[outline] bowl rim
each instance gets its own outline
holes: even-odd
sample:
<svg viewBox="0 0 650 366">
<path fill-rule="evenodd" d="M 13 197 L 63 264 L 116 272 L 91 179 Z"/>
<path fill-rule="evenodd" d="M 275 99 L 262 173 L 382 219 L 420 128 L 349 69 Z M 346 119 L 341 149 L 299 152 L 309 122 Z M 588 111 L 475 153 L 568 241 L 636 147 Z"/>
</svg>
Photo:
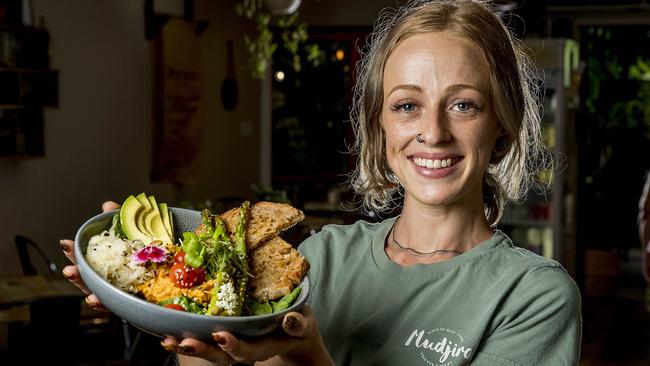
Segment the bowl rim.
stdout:
<svg viewBox="0 0 650 366">
<path fill-rule="evenodd" d="M 91 224 L 114 215 L 119 212 L 119 209 L 112 210 L 100 213 L 88 219 L 80 226 L 75 235 L 74 245 L 76 265 L 82 267 L 79 272 L 82 280 L 86 282 L 88 276 L 95 282 L 99 282 L 109 286 L 122 299 L 141 305 L 154 311 L 166 311 L 173 314 L 190 319 L 199 320 L 213 320 L 228 323 L 233 323 L 241 321 L 253 322 L 277 318 L 293 311 L 298 311 L 306 302 L 310 286 L 310 281 L 307 273 L 303 279 L 296 287 L 302 287 L 301 293 L 291 306 L 281 311 L 262 315 L 250 315 L 234 316 L 216 315 L 198 314 L 186 311 L 180 311 L 172 309 L 153 303 L 121 289 L 111 283 L 96 272 L 85 259 L 85 250 L 82 250 L 82 246 L 80 240 L 82 234 Z M 184 212 L 187 214 L 200 214 L 200 211 L 168 206 L 169 210 Z M 110 310 L 114 312 L 110 307 L 106 307 Z M 101 297 L 97 295 L 101 302 Z"/>
</svg>

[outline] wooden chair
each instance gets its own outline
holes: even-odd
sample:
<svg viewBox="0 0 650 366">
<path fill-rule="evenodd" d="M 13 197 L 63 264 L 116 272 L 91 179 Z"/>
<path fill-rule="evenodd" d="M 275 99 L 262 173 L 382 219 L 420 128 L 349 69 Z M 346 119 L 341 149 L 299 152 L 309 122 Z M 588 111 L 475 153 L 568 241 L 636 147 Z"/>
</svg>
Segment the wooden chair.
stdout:
<svg viewBox="0 0 650 366">
<path fill-rule="evenodd" d="M 82 303 L 85 296 L 80 293 L 76 296 L 66 296 L 40 299 L 29 303 L 29 322 L 17 322 L 9 324 L 8 345 L 10 352 L 16 352 L 22 359 L 26 355 L 34 362 L 40 362 L 60 357 L 62 361 L 75 361 L 91 355 L 86 355 L 82 352 L 76 351 L 74 345 L 83 344 L 87 345 L 95 340 L 108 339 L 117 339 L 121 335 L 119 331 L 122 320 L 109 313 L 96 311 L 91 309 Z M 23 274 L 28 276 L 40 274 L 46 277 L 57 277 L 62 276 L 55 262 L 51 260 L 39 245 L 32 240 L 22 235 L 16 235 L 14 240 Z M 106 349 L 109 344 L 98 344 L 96 349 Z M 39 342 L 39 351 L 34 353 L 34 342 Z M 116 355 L 120 357 L 119 348 L 121 344 L 114 341 L 110 344 L 117 343 L 117 350 Z"/>
<path fill-rule="evenodd" d="M 25 354 L 30 355 L 33 362 L 51 361 L 60 357 L 60 361 L 69 361 L 80 362 L 98 360 L 114 365 L 119 364 L 129 365 L 133 363 L 137 351 L 151 343 L 153 336 L 149 336 L 112 313 L 93 310 L 82 303 L 85 295 L 40 300 L 30 304 L 30 324 L 10 324 L 10 337 L 9 348 L 15 350 L 23 359 Z M 48 276 L 61 276 L 58 267 L 35 242 L 21 235 L 16 235 L 15 242 L 23 274 L 28 275 L 42 274 Z M 158 356 L 152 353 L 150 357 L 161 358 L 160 365 L 169 365 L 172 361 L 171 354 Z M 35 341 L 40 342 L 47 340 L 47 344 L 37 352 L 33 352 Z M 37 262 L 34 257 L 38 257 Z"/>
</svg>

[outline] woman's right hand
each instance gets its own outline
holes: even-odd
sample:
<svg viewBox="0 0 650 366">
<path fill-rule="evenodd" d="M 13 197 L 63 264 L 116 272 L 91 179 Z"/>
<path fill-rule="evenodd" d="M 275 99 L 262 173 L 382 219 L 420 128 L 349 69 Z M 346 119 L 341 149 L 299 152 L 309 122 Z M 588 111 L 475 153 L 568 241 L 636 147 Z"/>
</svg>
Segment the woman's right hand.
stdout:
<svg viewBox="0 0 650 366">
<path fill-rule="evenodd" d="M 65 256 L 73 263 L 63 268 L 62 272 L 63 276 L 80 289 L 86 294 L 88 295 L 85 300 L 88 306 L 96 310 L 103 310 L 108 311 L 100 302 L 96 295 L 92 294 L 80 277 L 74 254 L 74 241 L 67 239 L 63 239 L 59 241 Z M 102 212 L 105 212 L 117 209 L 120 207 L 117 203 L 110 201 L 102 203 Z"/>
<path fill-rule="evenodd" d="M 334 364 L 324 345 L 323 341 L 318 329 L 317 321 L 310 307 L 306 305 L 301 312 L 292 312 L 285 315 L 281 327 L 283 332 L 278 332 L 271 335 L 245 340 L 237 338 L 233 334 L 223 331 L 212 333 L 214 342 L 204 342 L 189 338 L 184 339 L 166 338 L 161 343 L 164 348 L 170 351 L 176 351 L 179 355 L 179 365 L 184 366 L 200 366 L 209 365 L 220 366 L 231 365 L 236 363 L 251 364 L 262 366 L 293 365 L 333 366 Z"/>
</svg>

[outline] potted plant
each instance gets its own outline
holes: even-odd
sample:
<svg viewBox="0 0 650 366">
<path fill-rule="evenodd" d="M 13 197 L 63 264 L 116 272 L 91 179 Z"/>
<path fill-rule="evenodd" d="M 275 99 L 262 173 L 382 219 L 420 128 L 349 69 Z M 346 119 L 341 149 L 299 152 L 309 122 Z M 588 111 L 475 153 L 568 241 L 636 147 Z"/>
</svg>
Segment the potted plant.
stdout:
<svg viewBox="0 0 650 366">
<path fill-rule="evenodd" d="M 630 46 L 624 42 L 639 31 L 636 27 L 588 27 L 581 37 L 583 44 L 583 58 L 586 62 L 584 98 L 584 107 L 579 111 L 582 123 L 576 123 L 576 133 L 580 138 L 580 197 L 581 227 L 580 234 L 588 249 L 603 250 L 609 253 L 614 250 L 621 260 L 627 261 L 629 249 L 638 247 L 637 223 L 638 203 L 642 190 L 645 175 L 650 166 L 645 158 L 650 150 L 650 60 L 647 56 L 645 44 Z M 601 232 L 592 229 L 604 224 L 617 228 L 616 232 Z"/>
<path fill-rule="evenodd" d="M 249 56 L 249 65 L 253 78 L 264 79 L 267 70 L 271 64 L 272 56 L 280 44 L 294 56 L 294 68 L 299 71 L 301 59 L 298 52 L 301 46 L 307 39 L 307 23 L 298 20 L 299 14 L 297 10 L 300 4 L 300 0 L 241 0 L 236 5 L 237 14 L 256 23 L 256 35 L 252 37 L 245 34 L 244 38 Z"/>
</svg>

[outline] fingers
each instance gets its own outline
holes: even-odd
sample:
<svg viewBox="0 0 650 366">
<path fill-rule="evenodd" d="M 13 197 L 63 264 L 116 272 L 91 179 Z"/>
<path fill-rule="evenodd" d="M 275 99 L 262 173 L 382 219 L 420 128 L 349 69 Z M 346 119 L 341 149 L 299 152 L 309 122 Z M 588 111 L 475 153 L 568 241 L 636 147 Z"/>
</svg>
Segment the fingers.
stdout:
<svg viewBox="0 0 650 366">
<path fill-rule="evenodd" d="M 75 265 L 70 265 L 63 268 L 62 273 L 65 278 L 84 292 L 84 293 L 89 294 L 90 292 L 81 278 L 79 274 L 78 267 Z"/>
<path fill-rule="evenodd" d="M 65 255 L 72 263 L 76 263 L 74 256 L 74 241 L 67 239 L 61 239 L 60 244 L 61 248 Z M 111 211 L 120 208 L 120 205 L 112 201 L 107 201 L 102 204 L 102 212 Z"/>
<path fill-rule="evenodd" d="M 218 332 L 213 334 L 213 337 L 222 351 L 229 355 L 233 359 L 238 362 L 243 362 L 249 360 L 263 360 L 272 356 L 266 354 L 269 352 L 264 349 L 266 347 L 254 347 L 250 344 L 239 339 L 227 332 Z"/>
<path fill-rule="evenodd" d="M 283 319 L 282 328 L 286 334 L 257 338 L 247 341 L 239 339 L 227 332 L 218 332 L 213 334 L 214 339 L 221 349 L 227 353 L 237 362 L 247 362 L 265 360 L 279 354 L 288 354 L 298 352 L 316 341 L 320 338 L 316 321 L 310 308 L 306 305 L 303 309 L 303 314 L 296 312 L 289 312 Z"/>
<path fill-rule="evenodd" d="M 209 361 L 218 366 L 228 366 L 233 364 L 236 361 L 226 353 L 217 347 L 208 344 L 195 339 L 184 339 L 180 342 L 176 339 L 172 337 L 168 337 L 161 342 L 161 346 L 168 351 L 172 352 L 176 352 L 180 355 L 196 357 L 202 358 Z"/>
<path fill-rule="evenodd" d="M 105 212 L 114 210 L 120 208 L 120 205 L 112 201 L 107 201 L 102 204 L 102 212 Z"/>
<path fill-rule="evenodd" d="M 169 352 L 176 352 L 177 350 L 178 345 L 178 341 L 174 338 L 169 337 L 164 339 L 160 343 L 163 348 Z"/>
<path fill-rule="evenodd" d="M 77 287 L 83 292 L 88 295 L 85 299 L 86 304 L 93 309 L 101 311 L 109 311 L 101 303 L 97 296 L 90 293 L 90 291 L 82 280 L 77 267 L 74 252 L 74 241 L 67 239 L 60 239 L 60 245 L 64 254 L 73 264 L 63 268 L 62 273 L 65 278 Z M 110 201 L 102 203 L 102 211 L 105 212 L 113 210 L 120 207 L 117 203 Z"/>
<path fill-rule="evenodd" d="M 91 308 L 98 311 L 111 311 L 104 307 L 103 305 L 100 301 L 95 294 L 89 294 L 85 299 L 86 304 Z"/>
<path fill-rule="evenodd" d="M 311 315 L 311 310 L 306 307 L 303 311 L 306 313 L 304 315 L 300 313 L 296 312 L 291 312 L 285 315 L 282 324 L 284 331 L 290 336 L 297 338 L 304 338 L 308 337 L 311 333 L 310 322 L 307 317 Z"/>
<path fill-rule="evenodd" d="M 219 347 L 233 359 L 238 362 L 245 363 L 249 362 L 266 360 L 279 354 L 284 354 L 296 349 L 301 341 L 290 337 L 281 335 L 277 336 L 264 337 L 247 341 L 239 339 L 227 332 L 217 332 L 212 335 Z"/>
<path fill-rule="evenodd" d="M 110 311 L 106 308 L 105 308 L 96 295 L 90 293 L 90 291 L 82 280 L 79 274 L 77 266 L 73 265 L 70 265 L 63 268 L 62 273 L 65 278 L 77 287 L 83 292 L 88 295 L 85 299 L 86 304 L 91 308 L 95 310 L 102 311 Z"/>
<path fill-rule="evenodd" d="M 61 240 L 60 241 L 60 246 L 65 256 L 74 264 L 76 264 L 76 261 L 74 255 L 74 242 L 71 240 L 67 239 L 63 239 Z"/>
</svg>

